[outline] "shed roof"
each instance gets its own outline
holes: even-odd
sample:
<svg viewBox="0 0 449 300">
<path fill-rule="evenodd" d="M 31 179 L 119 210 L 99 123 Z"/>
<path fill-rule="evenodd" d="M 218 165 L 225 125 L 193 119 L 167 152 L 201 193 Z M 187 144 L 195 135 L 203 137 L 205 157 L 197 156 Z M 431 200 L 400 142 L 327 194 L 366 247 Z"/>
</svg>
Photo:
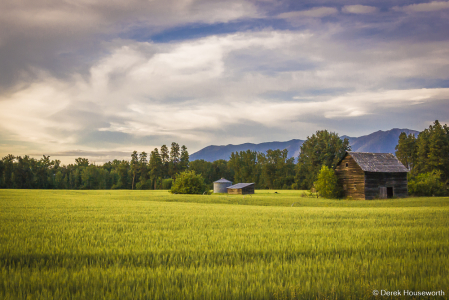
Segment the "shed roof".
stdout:
<svg viewBox="0 0 449 300">
<path fill-rule="evenodd" d="M 252 185 L 254 185 L 254 183 L 240 183 L 227 187 L 227 189 L 239 189 Z"/>
<path fill-rule="evenodd" d="M 410 172 L 393 154 L 389 153 L 376 153 L 354 152 L 347 152 L 355 161 L 365 172 L 384 172 L 395 173 Z"/>
<path fill-rule="evenodd" d="M 213 182 L 215 183 L 232 183 L 232 182 L 227 180 L 223 178 L 220 179 L 216 181 Z"/>
</svg>

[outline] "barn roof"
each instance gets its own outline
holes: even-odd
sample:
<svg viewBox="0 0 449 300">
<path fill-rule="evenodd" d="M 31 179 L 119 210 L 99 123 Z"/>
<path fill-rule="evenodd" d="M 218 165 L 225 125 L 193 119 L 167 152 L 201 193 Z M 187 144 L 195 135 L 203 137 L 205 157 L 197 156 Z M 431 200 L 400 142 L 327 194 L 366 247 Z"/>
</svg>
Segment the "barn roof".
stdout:
<svg viewBox="0 0 449 300">
<path fill-rule="evenodd" d="M 215 183 L 232 183 L 232 182 L 227 180 L 223 178 L 220 179 L 216 181 L 213 182 Z"/>
<path fill-rule="evenodd" d="M 252 185 L 254 185 L 254 183 L 240 183 L 227 187 L 227 189 L 239 189 Z"/>
<path fill-rule="evenodd" d="M 384 172 L 393 173 L 410 172 L 393 154 L 389 153 L 376 153 L 354 152 L 347 152 L 355 161 L 365 172 Z"/>
</svg>

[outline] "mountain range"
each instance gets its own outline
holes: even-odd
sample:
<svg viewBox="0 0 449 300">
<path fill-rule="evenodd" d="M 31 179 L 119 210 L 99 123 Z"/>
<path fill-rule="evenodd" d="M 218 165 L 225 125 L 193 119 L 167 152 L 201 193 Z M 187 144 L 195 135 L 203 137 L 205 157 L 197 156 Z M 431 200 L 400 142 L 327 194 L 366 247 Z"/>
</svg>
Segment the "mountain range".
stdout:
<svg viewBox="0 0 449 300">
<path fill-rule="evenodd" d="M 298 157 L 301 146 L 305 140 L 293 139 L 285 142 L 265 142 L 259 144 L 247 143 L 236 145 L 231 144 L 218 146 L 214 145 L 208 146 L 190 155 L 190 161 L 201 159 L 211 162 L 220 159 L 228 160 L 232 152 L 236 152 L 250 150 L 264 153 L 268 150 L 283 149 L 288 149 L 288 157 Z M 357 137 L 341 136 L 341 139 L 348 138 L 352 151 L 359 152 L 386 153 L 394 153 L 400 133 L 404 132 L 408 135 L 411 133 L 417 136 L 420 132 L 415 130 L 395 128 L 387 131 L 379 131 L 363 136 Z"/>
</svg>

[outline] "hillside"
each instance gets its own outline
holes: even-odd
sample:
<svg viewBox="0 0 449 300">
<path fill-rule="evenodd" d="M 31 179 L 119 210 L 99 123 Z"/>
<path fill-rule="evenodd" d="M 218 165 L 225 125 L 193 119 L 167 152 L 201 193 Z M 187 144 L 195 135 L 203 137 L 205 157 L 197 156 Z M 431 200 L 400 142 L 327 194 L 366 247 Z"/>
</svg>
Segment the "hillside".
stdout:
<svg viewBox="0 0 449 300">
<path fill-rule="evenodd" d="M 395 147 L 398 142 L 399 136 L 403 131 L 408 135 L 411 133 L 416 136 L 420 133 L 418 131 L 407 129 L 401 129 L 395 128 L 388 131 L 382 131 L 380 130 L 371 134 L 359 137 L 354 137 L 342 136 L 342 138 L 348 138 L 353 151 L 358 152 L 386 153 L 395 153 Z"/>
<path fill-rule="evenodd" d="M 220 159 L 228 160 L 232 152 L 244 151 L 249 150 L 260 152 L 265 152 L 270 149 L 288 149 L 288 157 L 297 157 L 299 154 L 300 148 L 304 140 L 296 139 L 284 142 L 266 142 L 258 144 L 248 143 L 233 145 L 232 144 L 219 146 L 214 145 L 208 146 L 190 155 L 190 160 L 203 159 L 210 162 Z M 411 133 L 416 135 L 420 133 L 418 131 L 407 129 L 401 129 L 396 128 L 386 131 L 378 131 L 365 136 L 357 137 L 342 136 L 342 138 L 348 138 L 353 151 L 360 152 L 387 153 L 394 153 L 400 133 L 404 131 L 407 135 Z"/>
<path fill-rule="evenodd" d="M 203 159 L 211 162 L 219 159 L 223 159 L 228 160 L 232 152 L 236 152 L 250 150 L 260 152 L 265 152 L 270 149 L 287 149 L 289 158 L 293 156 L 297 157 L 299 155 L 299 151 L 300 147 L 304 141 L 298 139 L 294 139 L 289 141 L 283 142 L 268 142 L 257 144 L 250 143 L 246 143 L 238 145 L 232 145 L 232 144 L 220 146 L 211 145 L 204 148 L 190 155 L 190 159 L 191 161 L 199 159 Z"/>
</svg>

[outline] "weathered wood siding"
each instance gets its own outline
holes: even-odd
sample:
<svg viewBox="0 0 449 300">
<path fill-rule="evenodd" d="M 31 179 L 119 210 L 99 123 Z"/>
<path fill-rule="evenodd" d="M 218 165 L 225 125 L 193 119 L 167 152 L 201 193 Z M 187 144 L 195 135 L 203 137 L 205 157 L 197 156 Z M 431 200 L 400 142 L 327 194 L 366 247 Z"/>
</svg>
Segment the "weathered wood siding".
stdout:
<svg viewBox="0 0 449 300">
<path fill-rule="evenodd" d="M 344 197 L 351 197 L 354 199 L 365 199 L 365 173 L 350 155 L 346 155 L 346 156 L 337 167 L 335 171 L 337 176 L 339 180 L 339 184 L 344 188 Z"/>
<path fill-rule="evenodd" d="M 365 199 L 372 199 L 386 197 L 386 194 L 381 193 L 381 188 L 393 187 L 393 197 L 408 197 L 407 182 L 407 173 L 393 173 L 371 172 L 365 172 Z"/>
<path fill-rule="evenodd" d="M 229 195 L 230 194 L 234 194 L 239 195 L 237 194 L 242 194 L 242 189 L 227 189 Z"/>
<path fill-rule="evenodd" d="M 249 194 L 254 194 L 255 192 L 255 188 L 254 183 L 253 185 L 247 186 L 243 188 L 237 189 L 226 189 L 228 190 L 228 194 L 238 194 L 242 195 Z"/>
<path fill-rule="evenodd" d="M 255 186 L 254 184 L 243 188 L 242 190 L 242 194 L 254 194 L 255 192 Z"/>
</svg>

